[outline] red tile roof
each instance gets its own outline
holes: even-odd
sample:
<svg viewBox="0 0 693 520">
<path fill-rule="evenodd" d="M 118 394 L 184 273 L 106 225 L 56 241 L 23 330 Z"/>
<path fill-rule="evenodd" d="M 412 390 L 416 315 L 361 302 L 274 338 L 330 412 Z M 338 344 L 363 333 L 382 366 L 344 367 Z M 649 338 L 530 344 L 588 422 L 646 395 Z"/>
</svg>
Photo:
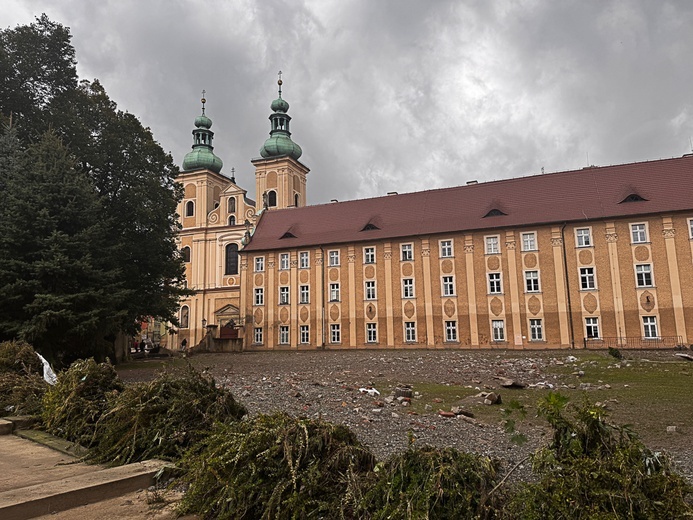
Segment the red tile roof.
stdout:
<svg viewBox="0 0 693 520">
<path fill-rule="evenodd" d="M 693 215 L 693 155 L 688 154 L 684 157 L 554 173 L 397 195 L 263 212 L 251 242 L 243 250 L 254 251 L 355 242 L 420 235 L 580 221 L 691 210 Z M 640 195 L 645 201 L 621 202 L 632 194 Z M 484 217 L 493 209 L 501 210 L 505 215 Z M 379 228 L 362 231 L 369 223 Z M 296 238 L 282 238 L 288 232 Z"/>
</svg>

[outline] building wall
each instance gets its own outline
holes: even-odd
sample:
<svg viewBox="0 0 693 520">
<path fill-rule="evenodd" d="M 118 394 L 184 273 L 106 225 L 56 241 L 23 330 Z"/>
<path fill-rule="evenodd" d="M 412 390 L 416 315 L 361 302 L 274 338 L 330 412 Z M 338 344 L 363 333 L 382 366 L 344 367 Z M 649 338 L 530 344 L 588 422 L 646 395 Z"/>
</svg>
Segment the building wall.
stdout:
<svg viewBox="0 0 693 520">
<path fill-rule="evenodd" d="M 654 332 L 644 330 L 643 317 L 654 322 L 656 337 L 680 337 L 676 340 L 687 344 L 693 337 L 693 244 L 691 237 L 691 214 L 684 214 L 554 225 L 414 237 L 241 254 L 240 304 L 245 323 L 244 340 L 245 349 L 413 347 L 440 348 L 555 348 L 582 347 L 588 320 L 597 322 L 599 337 L 641 337 Z M 636 266 L 649 266 L 650 284 L 641 288 L 637 282 Z M 641 243 L 633 243 L 633 225 L 644 225 L 645 235 Z M 453 277 L 453 294 L 443 294 L 443 277 Z M 589 230 L 589 244 L 578 245 L 577 230 Z M 309 303 L 300 303 L 301 285 L 308 285 Z M 367 263 L 363 248 L 375 248 L 374 263 Z M 374 282 L 376 299 L 368 299 L 366 282 Z M 402 245 L 411 246 L 412 259 L 402 258 Z M 497 252 L 487 247 L 487 237 L 496 237 Z M 331 299 L 331 284 L 338 284 L 339 299 Z M 256 289 L 263 290 L 263 304 L 255 304 Z M 411 280 L 413 295 L 405 294 L 404 280 Z M 489 278 L 499 278 L 499 290 L 490 287 Z M 301 266 L 301 252 L 309 254 L 308 266 Z M 281 290 L 288 290 L 288 303 L 280 303 Z M 332 328 L 339 325 L 339 341 L 333 341 Z M 443 241 L 451 243 L 452 251 L 442 251 Z M 368 336 L 368 327 L 375 327 L 375 338 Z M 256 329 L 262 330 L 262 341 L 256 341 Z M 415 332 L 407 338 L 407 322 Z M 503 325 L 494 334 L 493 322 Z M 257 258 L 262 258 L 262 268 L 256 268 Z M 456 334 L 451 338 L 453 322 Z"/>
</svg>

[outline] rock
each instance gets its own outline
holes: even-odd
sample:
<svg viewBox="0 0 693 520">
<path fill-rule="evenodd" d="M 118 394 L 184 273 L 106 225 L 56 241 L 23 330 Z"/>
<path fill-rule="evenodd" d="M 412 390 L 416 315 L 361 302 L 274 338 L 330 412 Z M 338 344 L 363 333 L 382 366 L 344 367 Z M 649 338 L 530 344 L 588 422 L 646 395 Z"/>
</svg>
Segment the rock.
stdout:
<svg viewBox="0 0 693 520">
<path fill-rule="evenodd" d="M 674 425 L 670 425 L 672 426 L 667 426 L 666 430 L 668 434 L 669 433 L 675 433 L 676 431 L 676 426 Z"/>
<path fill-rule="evenodd" d="M 578 359 L 574 356 L 570 355 L 572 356 L 567 356 L 565 360 L 566 363 L 574 363 L 578 361 Z"/>
<path fill-rule="evenodd" d="M 412 389 L 411 386 L 407 385 L 400 385 L 395 388 L 395 397 L 401 397 L 412 398 L 414 394 Z"/>
<path fill-rule="evenodd" d="M 484 400 L 484 404 L 489 405 L 503 404 L 502 403 L 501 395 L 494 392 L 490 392 L 485 396 Z"/>
<path fill-rule="evenodd" d="M 392 412 L 391 415 L 392 418 L 399 418 L 400 416 L 396 412 Z"/>
<path fill-rule="evenodd" d="M 428 411 L 432 410 L 432 406 L 430 404 L 426 404 L 425 406 L 425 410 Z"/>
<path fill-rule="evenodd" d="M 456 417 L 456 413 L 440 410 L 439 409 L 438 414 L 439 416 L 447 418 L 452 418 Z"/>
<path fill-rule="evenodd" d="M 373 413 L 374 413 L 378 414 L 382 412 L 382 408 L 375 408 L 370 411 Z"/>
<path fill-rule="evenodd" d="M 394 398 L 393 396 L 389 396 L 383 399 L 386 404 L 393 404 L 395 399 Z"/>
<path fill-rule="evenodd" d="M 527 384 L 510 379 L 505 379 L 501 381 L 500 386 L 504 387 L 505 388 L 517 388 L 521 389 L 526 388 Z"/>
<path fill-rule="evenodd" d="M 244 390 L 241 395 L 243 397 L 247 397 L 251 395 L 251 392 L 247 390 Z"/>
</svg>

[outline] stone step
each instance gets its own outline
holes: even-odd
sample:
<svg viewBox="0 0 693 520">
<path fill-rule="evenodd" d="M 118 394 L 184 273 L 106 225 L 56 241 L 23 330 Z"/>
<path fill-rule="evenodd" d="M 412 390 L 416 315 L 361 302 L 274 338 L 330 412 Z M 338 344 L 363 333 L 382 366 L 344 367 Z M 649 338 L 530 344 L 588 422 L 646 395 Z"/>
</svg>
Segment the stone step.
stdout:
<svg viewBox="0 0 693 520">
<path fill-rule="evenodd" d="M 49 482 L 6 491 L 0 493 L 0 518 L 4 520 L 23 520 L 62 511 L 116 497 L 151 486 L 155 481 L 170 466 L 165 461 L 151 460 L 105 469 L 85 474 L 68 477 L 58 481 Z"/>
</svg>

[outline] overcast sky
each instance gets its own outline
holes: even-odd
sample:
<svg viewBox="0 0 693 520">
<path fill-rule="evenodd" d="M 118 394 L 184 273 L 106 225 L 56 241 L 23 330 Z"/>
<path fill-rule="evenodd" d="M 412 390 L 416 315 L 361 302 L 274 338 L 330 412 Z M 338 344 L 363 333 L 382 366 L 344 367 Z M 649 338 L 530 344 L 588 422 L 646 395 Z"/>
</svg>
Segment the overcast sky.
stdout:
<svg viewBox="0 0 693 520">
<path fill-rule="evenodd" d="M 606 165 L 678 156 L 690 152 L 693 135 L 693 2 L 686 0 L 469 1 L 419 0 L 197 0 L 2 0 L 0 27 L 27 24 L 42 13 L 71 28 L 80 78 L 100 80 L 119 108 L 136 114 L 179 165 L 192 144 L 193 119 L 200 113 L 201 89 L 206 89 L 207 114 L 213 121 L 215 152 L 223 161 L 226 176 L 235 166 L 237 182 L 255 198 L 252 160 L 269 134 L 269 104 L 277 97 L 277 71 L 283 70 L 283 98 L 290 103 L 292 138 L 303 148 L 302 162 L 311 169 L 308 179 L 309 204 L 459 185 L 473 179 L 482 181 L 582 168 L 588 164 Z"/>
</svg>

